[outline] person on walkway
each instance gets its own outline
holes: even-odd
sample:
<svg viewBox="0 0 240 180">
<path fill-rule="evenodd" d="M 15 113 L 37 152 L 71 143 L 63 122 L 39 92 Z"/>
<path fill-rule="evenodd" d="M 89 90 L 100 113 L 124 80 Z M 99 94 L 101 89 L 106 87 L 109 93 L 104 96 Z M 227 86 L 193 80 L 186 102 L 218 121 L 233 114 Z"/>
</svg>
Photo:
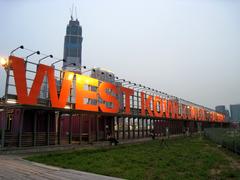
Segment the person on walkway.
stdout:
<svg viewBox="0 0 240 180">
<path fill-rule="evenodd" d="M 118 145 L 119 142 L 118 142 L 116 138 L 111 135 L 109 132 L 107 135 L 107 139 L 110 143 L 110 145 L 116 145 L 114 146 Z"/>
<path fill-rule="evenodd" d="M 152 138 L 152 140 L 155 140 L 155 133 L 153 129 L 152 129 L 150 133 L 150 134 Z"/>
</svg>

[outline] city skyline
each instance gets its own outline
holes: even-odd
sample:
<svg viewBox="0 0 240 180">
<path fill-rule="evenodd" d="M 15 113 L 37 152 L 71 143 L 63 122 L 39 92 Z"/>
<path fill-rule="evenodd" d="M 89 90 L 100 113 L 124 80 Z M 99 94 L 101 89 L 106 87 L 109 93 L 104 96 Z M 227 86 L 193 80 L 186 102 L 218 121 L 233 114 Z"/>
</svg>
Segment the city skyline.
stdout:
<svg viewBox="0 0 240 180">
<path fill-rule="evenodd" d="M 105 67 L 112 70 L 117 76 L 161 90 L 173 95 L 213 108 L 217 105 L 223 104 L 229 107 L 230 104 L 239 104 L 240 100 L 238 94 L 240 83 L 238 79 L 240 75 L 238 68 L 240 64 L 239 60 L 240 54 L 237 50 L 240 41 L 238 21 L 240 17 L 236 7 L 240 7 L 239 3 L 223 1 L 217 3 L 218 7 L 214 6 L 210 2 L 194 3 L 187 1 L 175 3 L 172 0 L 171 3 L 153 1 L 149 5 L 146 1 L 142 1 L 138 4 L 130 3 L 124 14 L 119 13 L 125 8 L 126 1 L 114 4 L 109 1 L 104 1 L 101 3 L 94 1 L 100 8 L 92 7 L 90 2 L 78 1 L 81 6 L 77 16 L 83 28 L 83 34 L 84 38 L 83 47 L 83 65 Z M 4 43 L 0 43 L 1 55 L 6 55 L 17 46 L 23 44 L 28 48 L 39 50 L 53 55 L 59 58 L 63 57 L 63 44 L 65 32 L 65 28 L 70 17 L 68 9 L 72 5 L 66 1 L 60 1 L 58 6 L 62 11 L 59 21 L 54 21 L 56 17 L 60 15 L 56 10 L 51 12 L 50 9 L 54 7 L 56 1 L 51 2 L 43 1 L 42 3 L 26 1 L 20 5 L 17 1 L 2 1 L 0 6 L 3 11 L 4 16 L 0 17 L 1 22 L 4 24 L 3 31 L 0 36 Z M 38 6 L 45 7 L 46 14 L 42 14 L 36 9 Z M 37 11 L 34 17 L 27 17 L 28 12 L 25 10 L 33 11 Z M 141 12 L 146 4 L 146 17 Z M 136 11 L 130 11 L 130 7 L 133 7 L 136 6 Z M 16 12 L 16 14 L 6 13 L 8 10 Z M 90 14 L 91 10 L 96 10 L 96 14 Z M 199 4 L 200 11 L 194 12 Z M 168 18 L 172 19 L 174 23 L 169 23 Z M 163 5 L 170 11 L 168 11 L 159 5 Z M 52 15 L 47 20 L 44 16 Z M 200 13 L 204 8 L 206 14 Z M 48 27 L 48 29 L 40 29 L 40 27 Z M 194 17 L 187 17 L 190 13 Z M 12 21 L 5 21 L 7 17 Z M 195 19 L 200 20 L 198 25 Z M 144 26 L 139 27 L 142 21 Z M 188 28 L 193 32 L 189 34 Z M 1 70 L 1 78 L 3 75 L 3 70 Z M 178 10 L 174 15 L 173 10 Z M 213 15 L 208 18 L 209 13 Z M 184 6 L 189 6 L 190 10 Z M 184 9 L 189 11 L 184 13 Z M 114 15 L 110 19 L 109 15 Z M 23 19 L 18 21 L 18 18 Z"/>
</svg>

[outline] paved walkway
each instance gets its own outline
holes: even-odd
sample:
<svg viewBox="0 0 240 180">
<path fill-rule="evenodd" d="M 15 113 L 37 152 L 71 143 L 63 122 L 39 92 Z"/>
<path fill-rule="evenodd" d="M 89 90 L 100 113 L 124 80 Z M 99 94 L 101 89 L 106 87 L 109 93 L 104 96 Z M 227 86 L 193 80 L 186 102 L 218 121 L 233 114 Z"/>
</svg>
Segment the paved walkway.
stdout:
<svg viewBox="0 0 240 180">
<path fill-rule="evenodd" d="M 16 149 L 3 151 L 0 151 L 0 180 L 40 180 L 44 179 L 51 180 L 119 180 L 119 178 L 105 176 L 79 171 L 69 169 L 65 169 L 41 164 L 24 160 L 22 157 L 41 152 L 42 153 L 51 151 L 68 150 L 73 150 L 102 146 L 109 146 L 109 142 L 103 142 L 101 143 L 97 143 L 93 145 L 60 146 L 44 147 L 20 149 Z M 120 145 L 121 144 L 125 144 L 140 143 L 151 140 L 151 138 L 143 138 L 141 139 L 127 140 L 121 141 Z M 171 136 L 170 138 L 177 137 L 175 136 Z"/>
<path fill-rule="evenodd" d="M 22 159 L 21 157 L 12 155 L 0 155 L 0 180 L 12 180 L 16 179 L 17 180 L 50 180 L 120 180 L 117 178 L 105 176 L 89 173 L 73 170 L 54 167 L 28 161 Z"/>
</svg>

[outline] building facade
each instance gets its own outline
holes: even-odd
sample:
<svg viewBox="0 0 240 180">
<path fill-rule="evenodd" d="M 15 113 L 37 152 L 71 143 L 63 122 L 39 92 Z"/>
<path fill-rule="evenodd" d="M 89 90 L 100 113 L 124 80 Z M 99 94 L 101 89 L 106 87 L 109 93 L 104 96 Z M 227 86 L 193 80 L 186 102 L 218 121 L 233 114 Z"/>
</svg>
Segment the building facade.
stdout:
<svg viewBox="0 0 240 180">
<path fill-rule="evenodd" d="M 229 109 L 228 111 L 225 107 L 225 105 L 220 105 L 215 107 L 216 112 L 217 112 L 221 113 L 225 115 L 225 118 L 227 121 L 231 119 L 230 118 Z"/>
<path fill-rule="evenodd" d="M 78 19 L 74 20 L 72 16 L 71 19 L 68 24 L 66 30 L 66 35 L 64 41 L 64 57 L 65 61 L 63 64 L 63 69 L 66 69 L 71 70 L 72 68 L 81 67 L 82 63 L 82 40 L 83 42 L 82 33 L 82 27 L 81 27 L 79 22 Z"/>
<path fill-rule="evenodd" d="M 231 119 L 233 121 L 235 121 L 240 122 L 240 104 L 236 104 L 234 105 L 230 105 Z"/>
</svg>

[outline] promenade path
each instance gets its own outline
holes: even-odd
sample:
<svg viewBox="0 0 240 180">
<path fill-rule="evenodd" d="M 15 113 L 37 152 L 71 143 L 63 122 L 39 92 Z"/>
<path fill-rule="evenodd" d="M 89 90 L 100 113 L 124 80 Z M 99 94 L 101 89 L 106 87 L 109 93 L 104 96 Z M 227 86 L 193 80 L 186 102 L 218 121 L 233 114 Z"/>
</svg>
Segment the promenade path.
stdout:
<svg viewBox="0 0 240 180">
<path fill-rule="evenodd" d="M 119 178 L 104 176 L 91 173 L 88 173 L 74 170 L 66 169 L 50 166 L 24 160 L 19 156 L 13 155 L 0 155 L 0 180 L 54 180 L 119 180 Z"/>
<path fill-rule="evenodd" d="M 69 169 L 65 169 L 57 167 L 49 166 L 25 160 L 22 158 L 34 154 L 52 152 L 52 151 L 77 150 L 87 148 L 106 146 L 109 146 L 109 142 L 103 142 L 92 145 L 63 146 L 47 147 L 29 148 L 16 150 L 12 150 L 0 151 L 0 180 L 44 180 L 86 180 L 120 180 L 119 178 L 111 177 L 90 173 L 79 171 Z M 142 138 L 144 139 L 127 140 L 119 142 L 121 144 L 125 144 L 140 143 L 151 140 L 151 138 Z M 175 136 L 171 136 L 170 138 L 177 137 Z"/>
</svg>

